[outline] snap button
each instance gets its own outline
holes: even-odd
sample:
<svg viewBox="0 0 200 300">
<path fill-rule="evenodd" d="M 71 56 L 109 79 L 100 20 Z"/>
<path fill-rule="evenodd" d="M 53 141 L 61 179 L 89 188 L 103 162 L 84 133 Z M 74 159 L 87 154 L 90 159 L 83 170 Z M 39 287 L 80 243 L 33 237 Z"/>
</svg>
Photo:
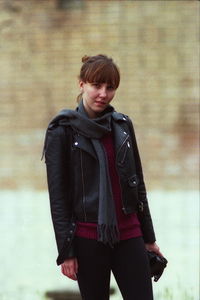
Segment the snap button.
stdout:
<svg viewBox="0 0 200 300">
<path fill-rule="evenodd" d="M 143 212 L 144 209 L 144 205 L 142 201 L 140 201 L 139 206 L 139 211 Z"/>
<path fill-rule="evenodd" d="M 137 177 L 136 179 L 135 176 L 132 176 L 132 177 L 128 179 L 129 185 L 132 187 L 136 187 L 138 183 Z"/>
<path fill-rule="evenodd" d="M 71 234 L 74 232 L 71 230 L 68 232 Z"/>
<path fill-rule="evenodd" d="M 75 142 L 74 145 L 77 146 L 78 144 L 78 142 Z"/>
<path fill-rule="evenodd" d="M 74 221 L 72 224 L 73 228 L 75 225 Z"/>
</svg>

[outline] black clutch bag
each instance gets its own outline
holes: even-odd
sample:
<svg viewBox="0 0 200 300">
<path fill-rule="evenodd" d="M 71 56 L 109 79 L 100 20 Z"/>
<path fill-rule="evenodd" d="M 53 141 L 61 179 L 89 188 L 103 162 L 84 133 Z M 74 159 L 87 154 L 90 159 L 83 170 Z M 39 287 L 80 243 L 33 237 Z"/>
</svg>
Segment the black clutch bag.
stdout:
<svg viewBox="0 0 200 300">
<path fill-rule="evenodd" d="M 147 251 L 149 260 L 151 273 L 151 277 L 154 277 L 154 281 L 157 282 L 161 276 L 168 262 L 167 259 L 161 256 L 160 256 L 154 252 L 150 251 Z"/>
</svg>

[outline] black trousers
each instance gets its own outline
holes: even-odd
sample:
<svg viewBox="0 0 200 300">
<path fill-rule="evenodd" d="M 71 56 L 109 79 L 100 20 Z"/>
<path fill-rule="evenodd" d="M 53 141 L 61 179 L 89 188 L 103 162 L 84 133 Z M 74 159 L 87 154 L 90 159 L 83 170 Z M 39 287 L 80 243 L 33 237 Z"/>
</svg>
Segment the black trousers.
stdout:
<svg viewBox="0 0 200 300">
<path fill-rule="evenodd" d="M 121 241 L 113 248 L 109 247 L 109 246 L 95 240 L 78 237 L 75 237 L 75 242 L 78 264 L 78 275 L 77 273 L 78 282 L 81 294 L 83 300 L 109 300 L 110 277 L 111 271 L 112 271 L 121 293 L 124 300 L 153 300 L 152 285 L 148 260 L 144 243 L 143 238 L 141 237 L 132 238 L 127 240 Z"/>
</svg>

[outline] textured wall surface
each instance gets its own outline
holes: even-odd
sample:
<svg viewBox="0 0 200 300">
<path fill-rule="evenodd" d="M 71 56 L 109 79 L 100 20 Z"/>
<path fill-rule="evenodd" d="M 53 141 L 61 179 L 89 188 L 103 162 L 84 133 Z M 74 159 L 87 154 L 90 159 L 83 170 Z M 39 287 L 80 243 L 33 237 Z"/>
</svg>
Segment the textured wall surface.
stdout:
<svg viewBox="0 0 200 300">
<path fill-rule="evenodd" d="M 117 110 L 126 113 L 133 119 L 144 168 L 147 186 L 153 189 L 172 188 L 197 189 L 197 174 L 198 168 L 197 151 L 199 67 L 198 45 L 199 1 L 68 1 L 65 10 L 58 9 L 56 1 L 51 0 L 39 1 L 30 0 L 6 1 L 0 0 L 0 130 L 1 142 L 0 171 L 0 188 L 9 189 L 21 188 L 46 189 L 45 166 L 40 160 L 45 129 L 50 119 L 62 108 L 72 108 L 76 106 L 76 97 L 79 92 L 77 78 L 81 64 L 81 57 L 86 54 L 91 55 L 102 53 L 113 57 L 121 71 L 121 83 L 113 104 Z"/>
</svg>

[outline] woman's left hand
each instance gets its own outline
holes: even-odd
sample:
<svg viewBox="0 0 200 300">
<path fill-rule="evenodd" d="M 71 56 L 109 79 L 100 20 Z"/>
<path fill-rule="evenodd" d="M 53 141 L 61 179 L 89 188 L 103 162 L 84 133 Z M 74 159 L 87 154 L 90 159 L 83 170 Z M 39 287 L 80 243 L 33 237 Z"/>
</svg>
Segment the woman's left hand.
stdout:
<svg viewBox="0 0 200 300">
<path fill-rule="evenodd" d="M 145 246 L 148 251 L 151 251 L 156 253 L 161 256 L 163 256 L 163 255 L 160 251 L 160 249 L 156 243 L 150 243 L 152 244 L 146 243 Z"/>
</svg>

